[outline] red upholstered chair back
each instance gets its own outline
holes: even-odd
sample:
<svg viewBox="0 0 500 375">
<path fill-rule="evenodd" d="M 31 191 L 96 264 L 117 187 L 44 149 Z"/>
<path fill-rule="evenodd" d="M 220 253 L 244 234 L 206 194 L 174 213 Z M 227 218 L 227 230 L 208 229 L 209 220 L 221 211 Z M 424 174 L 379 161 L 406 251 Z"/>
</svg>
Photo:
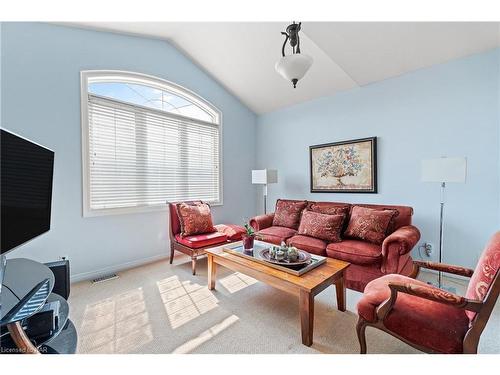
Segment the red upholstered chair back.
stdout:
<svg viewBox="0 0 500 375">
<path fill-rule="evenodd" d="M 465 297 L 470 299 L 483 301 L 488 292 L 497 273 L 500 267 L 500 230 L 493 235 L 482 254 L 471 278 L 468 287 Z M 471 311 L 467 311 L 467 314 L 470 320 L 474 319 L 476 313 Z"/>
<path fill-rule="evenodd" d="M 379 210 L 382 209 L 396 210 L 398 213 L 391 223 L 394 223 L 389 226 L 387 234 L 388 235 L 395 231 L 397 229 L 404 226 L 411 225 L 412 222 L 413 208 L 408 206 L 390 205 L 365 204 L 364 204 L 352 204 L 351 208 L 355 205 Z"/>
<path fill-rule="evenodd" d="M 181 229 L 180 223 L 177 210 L 177 205 L 183 203 L 185 203 L 189 205 L 193 205 L 198 204 L 203 202 L 198 200 L 196 201 L 171 202 L 168 203 L 169 207 L 170 227 L 170 232 L 172 236 L 176 236 L 175 235 L 180 233 Z"/>
</svg>

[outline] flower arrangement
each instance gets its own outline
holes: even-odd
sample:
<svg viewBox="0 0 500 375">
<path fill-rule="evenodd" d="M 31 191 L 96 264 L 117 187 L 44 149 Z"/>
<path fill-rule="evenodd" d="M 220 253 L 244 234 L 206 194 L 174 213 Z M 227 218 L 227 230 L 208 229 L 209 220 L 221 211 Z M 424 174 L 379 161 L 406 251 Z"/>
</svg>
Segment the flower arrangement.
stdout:
<svg viewBox="0 0 500 375">
<path fill-rule="evenodd" d="M 253 249 L 255 237 L 255 233 L 254 229 L 250 226 L 248 221 L 244 221 L 244 226 L 246 233 L 243 234 L 242 237 L 244 249 L 247 250 Z"/>
<path fill-rule="evenodd" d="M 255 233 L 254 229 L 250 226 L 248 222 L 245 222 L 244 225 L 245 231 L 246 229 L 246 234 L 250 236 L 253 235 L 255 235 Z"/>
</svg>

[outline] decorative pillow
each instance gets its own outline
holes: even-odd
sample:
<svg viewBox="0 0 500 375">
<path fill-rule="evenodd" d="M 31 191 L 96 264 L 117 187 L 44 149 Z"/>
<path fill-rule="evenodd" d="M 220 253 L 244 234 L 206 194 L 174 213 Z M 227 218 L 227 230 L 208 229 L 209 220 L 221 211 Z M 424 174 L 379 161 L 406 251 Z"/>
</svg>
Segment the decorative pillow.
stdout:
<svg viewBox="0 0 500 375">
<path fill-rule="evenodd" d="M 400 213 L 397 209 L 393 208 L 382 207 L 378 208 L 369 207 L 369 206 L 360 205 L 359 207 L 362 207 L 374 209 L 380 211 L 385 211 L 383 210 L 394 212 L 394 214 L 390 221 L 386 234 L 388 235 L 392 233 L 396 230 L 397 220 L 397 219 L 400 214 Z"/>
<path fill-rule="evenodd" d="M 345 218 L 349 217 L 350 207 L 349 205 L 339 205 L 325 204 L 321 202 L 317 203 L 310 203 L 308 207 L 309 210 L 320 213 L 331 215 L 340 215 L 340 214 L 344 215 L 344 225 L 347 225 Z"/>
<path fill-rule="evenodd" d="M 342 214 L 346 216 L 348 215 L 349 211 L 349 206 L 342 206 L 324 205 L 316 203 L 311 203 L 308 210 L 324 214 L 333 215 L 338 215 Z"/>
<path fill-rule="evenodd" d="M 294 229 L 298 228 L 300 221 L 301 214 L 307 205 L 307 201 L 285 200 L 278 200 L 276 204 L 276 208 L 274 217 L 273 222 L 273 226 L 280 226 Z"/>
<path fill-rule="evenodd" d="M 340 236 L 345 216 L 342 214 L 335 215 L 323 214 L 307 210 L 303 212 L 298 231 L 298 234 L 318 238 L 330 242 L 340 242 L 341 238 Z"/>
<path fill-rule="evenodd" d="M 345 232 L 345 236 L 363 240 L 377 244 L 381 244 L 385 238 L 391 220 L 397 211 L 393 210 L 379 210 L 358 206 L 354 206 L 352 209 L 350 220 L 347 228 Z"/>
<path fill-rule="evenodd" d="M 389 234 L 393 233 L 396 229 L 396 223 L 397 225 L 396 219 L 400 214 L 400 212 L 398 210 L 385 208 L 383 210 L 389 211 L 393 211 L 394 213 L 389 223 L 386 234 L 388 235 Z"/>
<path fill-rule="evenodd" d="M 187 236 L 197 234 L 210 233 L 216 231 L 213 224 L 209 205 L 205 203 L 191 204 L 181 203 L 177 205 L 178 214 L 181 230 L 181 236 Z"/>
</svg>

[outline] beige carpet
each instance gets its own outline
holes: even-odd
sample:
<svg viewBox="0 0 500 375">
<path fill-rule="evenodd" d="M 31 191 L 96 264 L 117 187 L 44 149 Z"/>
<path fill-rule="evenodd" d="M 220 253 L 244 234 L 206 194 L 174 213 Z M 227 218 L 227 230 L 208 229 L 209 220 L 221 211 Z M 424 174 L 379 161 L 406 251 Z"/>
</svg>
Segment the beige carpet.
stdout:
<svg viewBox="0 0 500 375">
<path fill-rule="evenodd" d="M 348 290 L 347 297 L 348 312 L 341 313 L 336 308 L 334 287 L 326 289 L 315 300 L 314 344 L 310 348 L 301 344 L 300 327 L 297 299 L 246 276 L 220 267 L 215 292 L 207 289 L 206 259 L 199 260 L 197 276 L 191 276 L 190 260 L 181 254 L 174 261 L 173 265 L 161 261 L 121 272 L 118 279 L 96 284 L 81 282 L 73 285 L 70 298 L 71 316 L 79 335 L 78 353 L 324 353 L 358 353 L 359 348 L 355 328 L 357 318 L 355 306 L 362 294 Z M 414 349 L 384 333 L 368 327 L 367 332 L 368 353 L 420 353 Z M 481 353 L 500 353 L 498 330 L 500 317 L 498 305 L 483 335 L 480 347 Z"/>
</svg>

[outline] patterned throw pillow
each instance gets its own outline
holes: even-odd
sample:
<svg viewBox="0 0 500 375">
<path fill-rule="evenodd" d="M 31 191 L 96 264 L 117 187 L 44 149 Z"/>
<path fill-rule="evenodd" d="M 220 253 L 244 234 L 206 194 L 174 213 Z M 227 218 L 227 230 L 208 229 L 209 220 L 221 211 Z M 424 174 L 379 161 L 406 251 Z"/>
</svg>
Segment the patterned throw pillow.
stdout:
<svg viewBox="0 0 500 375">
<path fill-rule="evenodd" d="M 177 205 L 178 216 L 181 228 L 181 236 L 187 236 L 197 234 L 210 233 L 216 231 L 213 224 L 209 205 L 205 203 L 191 204 L 181 203 Z"/>
<path fill-rule="evenodd" d="M 354 206 L 352 209 L 350 220 L 347 228 L 344 234 L 348 237 L 360 239 L 377 244 L 381 244 L 385 238 L 391 220 L 396 213 L 396 210 L 379 210 L 358 206 Z"/>
<path fill-rule="evenodd" d="M 338 215 L 342 214 L 346 216 L 348 215 L 349 211 L 349 206 L 344 206 L 324 205 L 316 203 L 311 203 L 309 207 L 309 210 L 315 212 L 331 215 Z"/>
<path fill-rule="evenodd" d="M 294 229 L 298 228 L 300 221 L 301 214 L 307 205 L 307 201 L 285 200 L 278 200 L 276 204 L 276 208 L 274 217 L 273 222 L 273 226 L 280 226 Z"/>
<path fill-rule="evenodd" d="M 397 209 L 393 208 L 383 207 L 379 207 L 375 208 L 363 205 L 360 205 L 360 207 L 370 208 L 375 209 L 380 211 L 384 210 L 388 210 L 389 211 L 394 212 L 394 214 L 388 226 L 388 228 L 386 234 L 388 235 L 392 233 L 396 230 L 397 223 L 397 219 L 400 214 L 400 213 Z"/>
<path fill-rule="evenodd" d="M 344 219 L 346 217 L 342 214 L 336 215 L 323 214 L 307 210 L 303 212 L 298 231 L 298 234 L 318 238 L 330 242 L 340 242 L 341 238 L 340 236 Z"/>
</svg>

